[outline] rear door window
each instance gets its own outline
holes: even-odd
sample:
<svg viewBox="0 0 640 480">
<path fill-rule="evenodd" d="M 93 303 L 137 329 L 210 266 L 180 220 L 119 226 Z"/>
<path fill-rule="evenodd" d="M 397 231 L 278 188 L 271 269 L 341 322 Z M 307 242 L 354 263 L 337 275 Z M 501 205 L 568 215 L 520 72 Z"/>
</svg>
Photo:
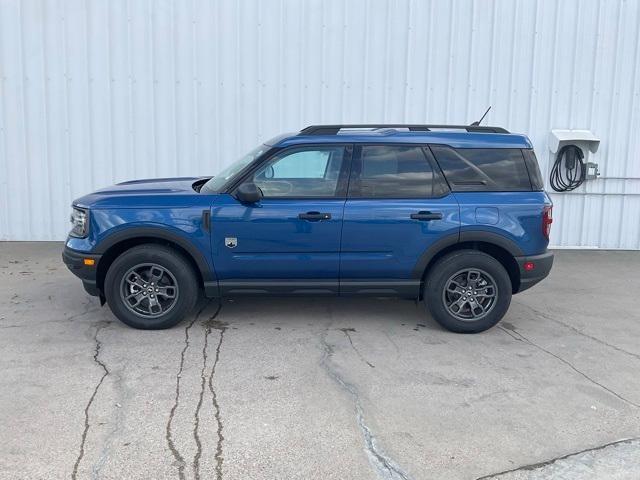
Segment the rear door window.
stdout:
<svg viewBox="0 0 640 480">
<path fill-rule="evenodd" d="M 349 187 L 349 198 L 426 198 L 443 194 L 443 184 L 440 180 L 440 175 L 434 172 L 433 168 L 421 146 L 391 145 L 365 145 L 358 148 L 360 155 L 356 155 L 356 160 L 353 164 Z"/>
<path fill-rule="evenodd" d="M 520 149 L 455 149 L 448 146 L 438 145 L 430 145 L 431 149 L 447 180 L 453 191 L 531 191 L 532 187 L 524 157 Z"/>
</svg>

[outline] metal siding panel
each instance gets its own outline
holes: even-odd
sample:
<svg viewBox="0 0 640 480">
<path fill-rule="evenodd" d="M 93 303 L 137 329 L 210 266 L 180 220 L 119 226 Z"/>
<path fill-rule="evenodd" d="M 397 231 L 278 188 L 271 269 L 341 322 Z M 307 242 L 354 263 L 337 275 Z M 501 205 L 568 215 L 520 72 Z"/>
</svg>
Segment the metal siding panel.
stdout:
<svg viewBox="0 0 640 480">
<path fill-rule="evenodd" d="M 9 217 L 8 213 L 9 197 L 8 187 L 9 171 L 9 167 L 7 159 L 8 154 L 8 150 L 6 146 L 5 131 L 5 108 L 4 104 L 5 90 L 5 79 L 4 74 L 0 73 L 0 201 L 3 206 L 0 210 L 0 241 L 4 240 L 9 230 Z M 2 58 L 1 46 L 3 42 L 2 36 L 0 32 L 0 58 Z M 2 24 L 0 20 L 0 25 Z"/>
<path fill-rule="evenodd" d="M 24 186 L 24 181 L 29 178 L 29 151 L 27 139 L 28 119 L 25 108 L 23 53 L 23 31 L 21 6 L 19 2 L 0 4 L 0 31 L 2 35 L 2 57 L 3 93 L 5 145 L 6 159 L 2 162 L 7 164 L 8 203 L 5 207 L 8 214 L 8 232 L 0 232 L 0 238 L 7 239 L 33 238 L 38 234 L 31 229 L 31 222 L 27 219 L 36 209 L 31 207 L 32 196 Z M 37 197 L 37 191 L 33 195 Z"/>
<path fill-rule="evenodd" d="M 135 175 L 134 162 L 131 161 L 131 151 L 133 137 L 131 111 L 131 96 L 132 80 L 130 67 L 131 63 L 131 47 L 129 35 L 130 21 L 128 10 L 128 4 L 126 0 L 117 0 L 109 2 L 108 19 L 109 30 L 108 43 L 109 86 L 109 109 L 110 115 L 109 129 L 111 133 L 111 162 L 113 166 L 113 181 L 118 182 L 133 179 Z"/>
<path fill-rule="evenodd" d="M 127 179 L 159 176 L 213 174 L 252 146 L 284 131 L 296 130 L 311 123 L 348 122 L 469 122 L 478 117 L 490 103 L 493 107 L 485 122 L 527 133 L 534 143 L 545 179 L 553 159 L 547 145 L 550 128 L 589 128 L 603 139 L 599 152 L 589 158 L 599 163 L 603 177 L 636 177 L 590 182 L 571 194 L 551 194 L 556 204 L 552 244 L 640 249 L 640 136 L 635 134 L 640 128 L 640 3 L 620 0 L 585 2 L 455 0 L 451 2 L 404 0 L 342 2 L 338 0 L 212 2 L 205 0 L 80 0 L 6 1 L 0 2 L 0 198 L 0 240 L 62 239 L 67 229 L 68 205 L 73 198 L 96 188 Z"/>
</svg>

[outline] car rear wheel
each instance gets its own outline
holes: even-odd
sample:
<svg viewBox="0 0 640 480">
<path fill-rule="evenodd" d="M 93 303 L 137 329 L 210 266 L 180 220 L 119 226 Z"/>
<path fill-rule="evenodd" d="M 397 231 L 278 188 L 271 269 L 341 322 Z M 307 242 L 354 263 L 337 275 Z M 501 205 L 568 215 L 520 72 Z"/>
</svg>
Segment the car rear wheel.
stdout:
<svg viewBox="0 0 640 480">
<path fill-rule="evenodd" d="M 105 295 L 109 306 L 116 317 L 129 326 L 141 329 L 162 329 L 169 328 L 177 324 L 193 309 L 198 297 L 198 286 L 195 274 L 189 262 L 178 252 L 164 246 L 149 244 L 134 247 L 120 255 L 109 268 L 105 280 Z"/>
<path fill-rule="evenodd" d="M 508 274 L 502 264 L 488 254 L 473 250 L 461 250 L 449 254 L 437 261 L 430 270 L 424 285 L 423 297 L 425 304 L 437 322 L 445 328 L 458 333 L 474 333 L 486 330 L 497 324 L 508 311 L 512 294 L 512 285 Z"/>
</svg>

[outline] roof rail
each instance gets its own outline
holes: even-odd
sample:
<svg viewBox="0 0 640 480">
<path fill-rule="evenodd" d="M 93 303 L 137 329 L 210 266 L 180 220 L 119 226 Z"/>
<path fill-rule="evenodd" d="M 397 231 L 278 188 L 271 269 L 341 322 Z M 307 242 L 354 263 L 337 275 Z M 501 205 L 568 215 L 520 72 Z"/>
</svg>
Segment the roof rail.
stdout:
<svg viewBox="0 0 640 480">
<path fill-rule="evenodd" d="M 300 131 L 298 135 L 334 135 L 343 129 L 363 129 L 406 128 L 410 131 L 416 131 L 427 132 L 433 129 L 456 129 L 465 130 L 469 132 L 500 133 L 510 133 L 505 129 L 500 127 L 465 125 L 442 125 L 428 124 L 424 125 L 412 124 L 346 124 L 344 125 L 315 125 L 309 126 Z"/>
</svg>

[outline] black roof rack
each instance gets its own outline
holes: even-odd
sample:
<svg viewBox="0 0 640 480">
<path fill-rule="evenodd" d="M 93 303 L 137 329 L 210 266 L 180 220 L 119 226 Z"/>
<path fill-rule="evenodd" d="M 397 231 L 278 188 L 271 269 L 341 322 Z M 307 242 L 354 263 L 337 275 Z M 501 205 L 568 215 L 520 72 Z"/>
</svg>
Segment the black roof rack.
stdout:
<svg viewBox="0 0 640 480">
<path fill-rule="evenodd" d="M 300 131 L 298 135 L 334 135 L 343 129 L 373 129 L 396 128 L 405 128 L 411 131 L 418 131 L 427 132 L 433 129 L 456 129 L 465 130 L 469 132 L 500 133 L 510 133 L 506 129 L 499 127 L 484 126 L 464 125 L 439 125 L 429 124 L 425 125 L 411 124 L 347 124 L 345 125 L 315 125 L 309 126 Z"/>
</svg>

